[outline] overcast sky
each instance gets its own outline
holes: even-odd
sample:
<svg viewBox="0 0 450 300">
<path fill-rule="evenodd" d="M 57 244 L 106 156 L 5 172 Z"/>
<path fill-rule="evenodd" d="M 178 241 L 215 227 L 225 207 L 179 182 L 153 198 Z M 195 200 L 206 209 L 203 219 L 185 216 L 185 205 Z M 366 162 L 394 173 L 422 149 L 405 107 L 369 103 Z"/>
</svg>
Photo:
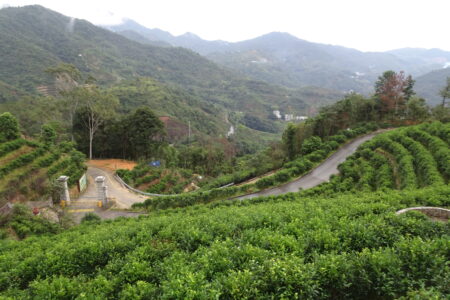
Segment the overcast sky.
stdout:
<svg viewBox="0 0 450 300">
<path fill-rule="evenodd" d="M 149 28 L 160 28 L 176 35 L 192 32 L 207 40 L 219 39 L 229 41 L 238 41 L 253 38 L 272 31 L 288 32 L 302 39 L 315 42 L 345 46 L 365 51 L 382 51 L 405 47 L 438 48 L 450 51 L 450 0 L 269 0 L 128 0 L 124 1 L 106 0 L 80 0 L 76 1 L 56 0 L 0 0 L 0 6 L 19 6 L 31 4 L 39 4 L 69 16 L 85 19 L 95 24 L 111 24 L 120 23 L 123 18 L 132 19 Z"/>
</svg>

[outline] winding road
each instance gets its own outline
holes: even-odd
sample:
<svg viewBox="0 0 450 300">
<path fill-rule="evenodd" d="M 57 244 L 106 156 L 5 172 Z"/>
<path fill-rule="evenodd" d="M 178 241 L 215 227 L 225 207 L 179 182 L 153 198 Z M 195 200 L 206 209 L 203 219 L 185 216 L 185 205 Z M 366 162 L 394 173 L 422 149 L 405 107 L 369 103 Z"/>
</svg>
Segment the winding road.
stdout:
<svg viewBox="0 0 450 300">
<path fill-rule="evenodd" d="M 378 134 L 386 130 L 380 130 L 357 138 L 343 146 L 336 152 L 309 173 L 293 181 L 283 185 L 273 188 L 237 197 L 233 199 L 247 199 L 264 196 L 278 195 L 293 192 L 297 192 L 301 189 L 306 189 L 311 188 L 329 180 L 331 175 L 340 173 L 337 169 L 338 165 L 345 161 L 347 157 L 354 153 L 361 144 L 371 139 Z"/>
<path fill-rule="evenodd" d="M 130 209 L 133 203 L 142 202 L 149 197 L 140 195 L 131 192 L 114 178 L 113 171 L 96 167 L 90 165 L 87 171 L 87 175 L 89 183 L 86 191 L 81 195 L 79 199 L 72 201 L 69 211 L 75 215 L 78 220 L 88 212 L 94 212 L 103 218 L 112 218 L 120 216 L 136 216 L 135 213 L 122 210 L 101 209 L 96 206 L 98 201 L 95 180 L 97 176 L 105 176 L 105 185 L 108 186 L 108 197 L 115 202 L 115 208 L 122 209 Z M 236 197 L 235 199 L 246 199 L 264 196 L 278 195 L 292 192 L 296 192 L 300 189 L 307 189 L 329 180 L 330 176 L 334 174 L 338 174 L 338 165 L 345 161 L 347 157 L 354 153 L 359 146 L 385 130 L 379 130 L 379 131 L 357 138 L 343 146 L 336 152 L 309 173 L 293 181 L 283 185 L 251 194 Z"/>
</svg>

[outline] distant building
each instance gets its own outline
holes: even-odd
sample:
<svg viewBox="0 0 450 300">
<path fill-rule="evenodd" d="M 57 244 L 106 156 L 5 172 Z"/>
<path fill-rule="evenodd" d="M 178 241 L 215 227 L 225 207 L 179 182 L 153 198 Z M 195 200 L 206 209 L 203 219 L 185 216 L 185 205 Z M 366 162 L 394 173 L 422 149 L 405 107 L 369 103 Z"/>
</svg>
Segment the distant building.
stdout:
<svg viewBox="0 0 450 300">
<path fill-rule="evenodd" d="M 285 114 L 285 119 L 284 117 L 285 121 L 289 121 L 294 120 L 294 115 L 292 114 Z"/>
<path fill-rule="evenodd" d="M 276 117 L 278 119 L 282 119 L 282 116 L 279 110 L 274 110 L 273 113 Z"/>
</svg>

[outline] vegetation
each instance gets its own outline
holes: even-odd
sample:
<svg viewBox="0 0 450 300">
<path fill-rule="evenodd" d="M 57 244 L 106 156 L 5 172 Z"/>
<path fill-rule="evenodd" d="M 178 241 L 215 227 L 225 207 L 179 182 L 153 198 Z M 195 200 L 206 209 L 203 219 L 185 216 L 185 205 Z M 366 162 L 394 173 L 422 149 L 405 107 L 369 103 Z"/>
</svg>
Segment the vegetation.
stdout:
<svg viewBox="0 0 450 300">
<path fill-rule="evenodd" d="M 440 90 L 440 93 L 439 93 L 442 98 L 442 107 L 446 107 L 446 99 L 449 99 L 450 97 L 450 77 L 447 77 L 446 86 Z"/>
<path fill-rule="evenodd" d="M 414 189 L 429 186 L 438 186 L 449 183 L 450 175 L 450 151 L 447 143 L 439 137 L 447 134 L 450 129 L 450 124 L 443 124 L 439 122 L 427 123 L 411 127 L 401 128 L 390 132 L 384 133 L 365 143 L 339 167 L 341 175 L 333 178 L 330 183 L 326 183 L 305 193 L 310 194 L 322 193 L 331 194 L 344 191 L 373 191 L 391 189 Z"/>
<path fill-rule="evenodd" d="M 56 138 L 54 130 L 51 126 L 47 125 L 42 127 L 42 135 L 41 142 L 32 141 L 20 137 L 6 142 L 0 143 L 0 206 L 10 200 L 36 200 L 50 196 L 52 193 L 52 187 L 51 182 L 61 175 L 70 176 L 69 183 L 72 187 L 86 170 L 84 163 L 84 155 L 74 149 L 74 145 L 66 142 L 55 145 L 54 142 Z M 17 124 L 16 120 L 11 114 L 7 120 L 15 120 L 11 123 Z"/>
<path fill-rule="evenodd" d="M 229 201 L 212 205 L 164 212 L 136 219 L 121 219 L 103 222 L 98 225 L 90 223 L 54 236 L 16 242 L 10 241 L 1 243 L 0 268 L 0 288 L 2 296 L 21 298 L 63 297 L 68 298 L 82 297 L 121 298 L 219 298 L 228 299 L 286 297 L 300 297 L 310 299 L 354 298 L 396 298 L 411 293 L 427 292 L 442 297 L 449 292 L 446 279 L 449 273 L 448 261 L 448 224 L 431 221 L 416 212 L 397 217 L 393 212 L 406 206 L 429 205 L 448 206 L 448 185 L 421 190 L 393 191 L 337 195 L 333 197 L 304 197 L 293 194 L 245 201 Z"/>
<path fill-rule="evenodd" d="M 85 170 L 85 156 L 74 147 L 94 157 L 123 157 L 141 161 L 135 169 L 116 172 L 128 183 L 147 192 L 172 194 L 149 199 L 133 207 L 147 210 L 149 216 L 103 221 L 95 214 L 86 214 L 80 225 L 69 229 L 32 214 L 28 208 L 16 204 L 11 214 L 0 218 L 0 298 L 17 299 L 362 299 L 446 298 L 449 293 L 449 223 L 434 221 L 415 211 L 396 216 L 397 210 L 412 206 L 450 206 L 450 130 L 445 88 L 442 95 L 444 104 L 430 111 L 424 100 L 414 95 L 412 78 L 389 70 L 379 77 L 373 97 L 351 93 L 333 105 L 322 108 L 317 116 L 301 123 L 287 125 L 280 142 L 271 142 L 284 126 L 271 115 L 276 108 L 304 112 L 308 109 L 307 100 L 318 96 L 310 90 L 292 90 L 242 78 L 185 49 L 142 45 L 78 20 L 67 31 L 68 18 L 38 6 L 22 8 L 8 8 L 0 10 L 0 41 L 4 47 L 0 64 L 0 93 L 1 111 L 13 111 L 0 114 L 0 203 L 47 199 L 57 193 L 53 184 L 58 175 L 68 175 L 73 186 Z M 230 197 L 285 183 L 308 172 L 350 139 L 381 128 L 416 124 L 435 119 L 441 120 L 388 131 L 362 145 L 339 169 L 341 174 L 314 188 L 284 195 L 243 200 Z M 157 115 L 170 115 L 162 120 L 177 122 L 178 137 L 171 139 Z M 235 135 L 224 137 L 231 124 L 237 129 Z M 179 195 L 188 185 L 199 190 Z M 255 153 L 256 147 L 263 140 L 265 149 Z M 14 89 L 20 90 L 20 100 L 12 96 Z M 150 167 L 149 163 L 158 160 L 160 168 Z M 33 135 L 37 140 L 26 139 L 22 133 Z M 256 176 L 262 177 L 249 183 L 245 181 Z M 350 76 L 343 76 L 344 86 Z M 36 97 L 39 92 L 49 97 Z"/>
<path fill-rule="evenodd" d="M 5 216 L 4 215 L 0 216 L 0 231 L 5 233 L 2 238 L 6 238 L 9 235 L 19 239 L 23 239 L 30 236 L 51 235 L 59 232 L 63 229 L 58 224 L 50 221 L 43 217 L 34 215 L 29 207 L 19 204 L 15 204 L 11 213 Z"/>
<path fill-rule="evenodd" d="M 207 203 L 248 193 L 285 183 L 306 173 L 322 161 L 348 139 L 366 133 L 374 128 L 369 126 L 346 131 L 345 135 L 341 134 L 331 137 L 328 141 L 322 142 L 319 137 L 315 144 L 310 141 L 316 139 L 305 140 L 306 146 L 303 155 L 292 161 L 285 162 L 282 168 L 278 170 L 271 175 L 263 177 L 254 183 L 246 184 L 239 186 L 221 187 L 227 184 L 239 183 L 258 175 L 255 170 L 249 170 L 237 171 L 231 174 L 221 176 L 205 184 L 200 191 L 194 192 L 187 194 L 165 196 L 150 198 L 142 203 L 135 203 L 132 207 L 137 208 L 145 207 L 150 210 L 190 206 L 196 204 Z M 336 140 L 340 140 L 339 144 Z"/>
<path fill-rule="evenodd" d="M 0 142 L 4 142 L 19 138 L 19 129 L 17 121 L 12 114 L 8 113 L 10 112 L 6 112 L 1 114 L 0 115 Z"/>
<path fill-rule="evenodd" d="M 166 169 L 162 167 L 152 167 L 147 164 L 141 164 L 130 170 L 125 170 L 121 169 L 116 171 L 119 176 L 128 184 L 131 185 L 137 189 L 145 192 L 157 194 L 178 194 L 183 192 L 186 190 L 195 190 L 202 177 L 200 175 L 196 174 L 189 170 L 185 169 L 170 168 Z"/>
<path fill-rule="evenodd" d="M 9 111 L 18 116 L 23 127 L 29 133 L 38 133 L 40 126 L 56 119 L 70 135 L 77 104 L 68 92 L 75 87 L 81 88 L 94 83 L 106 92 L 116 96 L 120 101 L 119 113 L 130 113 L 142 106 L 148 106 L 160 116 L 170 116 L 188 126 L 190 121 L 194 135 L 205 135 L 216 138 L 224 137 L 229 127 L 226 116 L 233 112 L 244 112 L 249 120 L 260 120 L 256 126 L 259 130 L 280 133 L 279 127 L 274 120 L 269 119 L 273 109 L 291 109 L 296 114 L 306 114 L 309 106 L 319 102 L 330 102 L 337 98 L 341 93 L 323 92 L 315 93 L 310 90 L 295 90 L 248 79 L 220 67 L 197 54 L 183 48 L 159 47 L 137 43 L 81 20 L 75 20 L 71 32 L 67 31 L 67 25 L 71 22 L 69 18 L 39 6 L 29 6 L 18 8 L 5 8 L 0 11 L 0 26 L 4 29 L 0 34 L 1 45 L 9 45 L 4 50 L 3 59 L 0 63 L 0 81 L 20 91 L 14 98 L 0 106 L 0 112 Z M 57 96 L 56 107 L 52 105 L 54 101 L 35 96 Z M 57 111 L 54 115 L 42 107 L 50 106 Z M 40 107 L 24 106 L 24 102 L 32 102 Z M 23 100 L 23 94 L 32 95 L 32 99 Z M 11 98 L 5 91 L 5 99 Z M 254 122 L 246 122 L 255 128 Z"/>
</svg>

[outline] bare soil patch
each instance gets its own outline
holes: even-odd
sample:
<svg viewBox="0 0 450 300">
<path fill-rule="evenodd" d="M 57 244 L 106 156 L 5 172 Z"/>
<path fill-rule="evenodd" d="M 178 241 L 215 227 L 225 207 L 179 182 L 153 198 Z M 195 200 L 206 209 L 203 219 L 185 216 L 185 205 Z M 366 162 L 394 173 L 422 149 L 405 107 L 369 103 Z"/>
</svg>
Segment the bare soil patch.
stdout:
<svg viewBox="0 0 450 300">
<path fill-rule="evenodd" d="M 90 166 L 97 167 L 97 168 L 106 169 L 110 171 L 114 171 L 118 169 L 126 169 L 130 170 L 134 168 L 137 164 L 136 162 L 120 159 L 101 159 L 97 160 L 90 160 L 86 163 Z"/>
</svg>

